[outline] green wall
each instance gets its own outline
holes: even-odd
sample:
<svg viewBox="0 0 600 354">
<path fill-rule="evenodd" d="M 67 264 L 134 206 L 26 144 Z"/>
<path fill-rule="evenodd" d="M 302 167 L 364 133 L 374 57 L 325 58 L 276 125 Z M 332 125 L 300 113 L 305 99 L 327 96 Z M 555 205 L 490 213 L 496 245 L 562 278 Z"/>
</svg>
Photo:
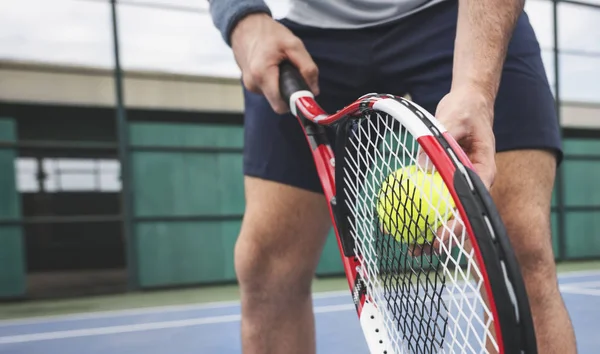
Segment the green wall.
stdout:
<svg viewBox="0 0 600 354">
<path fill-rule="evenodd" d="M 600 158 L 600 140 L 594 139 L 567 139 L 564 144 L 566 153 L 570 155 L 571 159 L 566 160 L 563 165 L 564 177 L 564 197 L 566 211 L 565 216 L 565 247 L 564 251 L 566 259 L 579 258 L 600 257 L 600 207 L 600 160 L 593 161 L 585 158 L 588 156 L 594 156 Z M 591 207 L 595 210 L 582 210 Z"/>
<path fill-rule="evenodd" d="M 26 283 L 25 272 L 24 245 L 21 226 L 0 226 L 0 298 L 22 296 L 25 292 Z M 20 199 L 16 188 L 15 165 L 16 151 L 12 148 L 0 148 L 0 220 L 5 219 L 19 219 L 21 215 L 21 210 Z M 14 142 L 16 137 L 16 129 L 14 120 L 9 118 L 0 118 L 0 141 Z"/>
<path fill-rule="evenodd" d="M 132 148 L 132 164 L 135 226 L 134 233 L 139 285 L 143 287 L 153 287 L 234 281 L 233 252 L 244 211 L 244 194 L 242 160 L 243 128 L 237 125 L 199 124 L 133 123 L 129 129 Z M 343 270 L 334 233 L 330 232 L 318 270 L 319 275 L 340 274 Z"/>
<path fill-rule="evenodd" d="M 233 250 L 244 209 L 242 165 L 242 128 L 239 126 L 196 124 L 136 123 L 131 126 L 131 144 L 135 147 L 145 147 L 147 150 L 135 150 L 132 154 L 134 207 L 134 214 L 137 219 L 134 227 L 139 281 L 140 286 L 147 287 L 206 283 L 235 280 L 233 265 Z"/>
<path fill-rule="evenodd" d="M 236 280 L 233 265 L 233 250 L 244 210 L 244 198 L 242 162 L 243 128 L 238 125 L 198 124 L 134 123 L 131 127 L 132 160 L 134 184 L 135 243 L 140 286 L 147 287 L 223 282 Z M 568 159 L 563 163 L 565 190 L 566 221 L 565 257 L 570 258 L 600 257 L 600 239 L 593 231 L 600 229 L 599 211 L 582 211 L 580 207 L 600 205 L 600 188 L 595 187 L 600 179 L 600 161 L 572 161 Z M 344 272 L 333 230 L 329 235 L 316 275 L 335 275 Z M 587 155 L 600 150 L 600 140 L 566 139 L 565 144 L 566 155 Z M 552 212 L 553 247 L 555 254 L 559 256 L 558 222 L 557 211 Z M 554 192 L 552 205 L 557 207 L 557 198 Z"/>
<path fill-rule="evenodd" d="M 243 129 L 242 125 L 220 124 L 136 122 L 130 124 L 130 142 L 134 201 L 133 252 L 138 286 L 145 288 L 215 283 L 234 281 L 233 252 L 244 212 L 243 159 Z M 563 253 L 566 259 L 600 257 L 600 238 L 595 234 L 600 227 L 600 201 L 600 140 L 570 138 L 565 140 L 565 150 L 567 157 L 562 166 L 564 172 L 565 234 Z M 22 296 L 25 291 L 25 269 L 23 237 L 21 226 L 0 225 L 0 297 Z M 19 219 L 21 215 L 20 199 L 16 189 L 14 162 L 16 155 L 14 148 L 0 148 L 0 169 L 9 172 L 0 174 L 0 219 Z M 344 273 L 333 231 L 329 234 L 316 275 L 336 275 Z M 17 136 L 14 119 L 0 119 L 0 141 L 14 141 Z M 560 255 L 559 249 L 557 201 L 556 192 L 553 197 L 552 229 L 555 255 Z M 598 156 L 598 160 L 589 159 L 594 154 Z"/>
</svg>

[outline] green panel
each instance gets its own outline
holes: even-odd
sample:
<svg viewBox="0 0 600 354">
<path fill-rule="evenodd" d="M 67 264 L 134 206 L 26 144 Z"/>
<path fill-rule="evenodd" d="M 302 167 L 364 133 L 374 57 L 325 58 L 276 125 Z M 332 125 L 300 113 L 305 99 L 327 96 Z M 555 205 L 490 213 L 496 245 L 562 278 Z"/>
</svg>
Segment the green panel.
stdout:
<svg viewBox="0 0 600 354">
<path fill-rule="evenodd" d="M 600 162 L 586 161 L 564 161 L 565 191 L 565 205 L 600 205 L 600 188 L 598 188 L 598 181 L 600 181 Z"/>
<path fill-rule="evenodd" d="M 234 245 L 241 225 L 241 221 L 215 221 L 213 222 L 186 222 L 168 223 L 150 222 L 137 224 L 136 229 L 139 268 L 139 283 L 141 287 L 155 287 L 191 284 L 210 283 L 235 280 L 233 256 Z"/>
<path fill-rule="evenodd" d="M 566 212 L 566 256 L 569 258 L 596 257 L 600 257 L 600 237 L 598 237 L 598 230 L 600 230 L 600 212 Z"/>
<path fill-rule="evenodd" d="M 556 260 L 558 258 L 559 254 L 559 241 L 558 236 L 559 238 L 558 229 L 558 217 L 557 212 L 552 212 L 551 215 L 551 224 L 552 240 L 553 252 Z"/>
<path fill-rule="evenodd" d="M 21 213 L 20 198 L 16 188 L 15 165 L 16 152 L 12 149 L 0 149 L 0 174 L 0 218 L 19 218 Z M 16 137 L 16 129 L 14 120 L 0 117 L 0 140 L 9 141 L 15 141 Z"/>
<path fill-rule="evenodd" d="M 0 298 L 5 297 L 16 297 L 24 295 L 26 286 L 25 275 L 26 271 L 24 261 L 24 248 L 21 227 L 13 226 L 8 227 L 0 227 Z"/>
<path fill-rule="evenodd" d="M 136 145 L 144 145 L 180 147 L 190 147 L 194 146 L 207 147 L 234 147 L 239 148 L 243 147 L 243 127 L 239 125 L 196 124 L 186 124 L 180 123 L 176 124 L 156 123 L 132 123 L 130 130 L 131 144 Z"/>
<path fill-rule="evenodd" d="M 327 237 L 326 243 L 324 247 L 321 258 L 316 271 L 317 275 L 329 275 L 344 274 L 344 270 L 338 245 L 333 227 Z"/>
<path fill-rule="evenodd" d="M 16 139 L 16 134 L 15 123 L 13 119 L 11 118 L 0 117 L 0 140 L 9 141 L 14 142 Z"/>
<path fill-rule="evenodd" d="M 565 139 L 563 145 L 565 154 L 576 155 L 596 155 L 600 156 L 600 139 Z"/>
<path fill-rule="evenodd" d="M 16 155 L 13 149 L 0 149 L 0 219 L 12 218 L 10 219 L 20 218 L 21 210 L 20 197 L 16 189 L 15 162 Z"/>
<path fill-rule="evenodd" d="M 25 273 L 24 248 L 21 227 L 13 226 L 8 227 L 0 227 L 0 297 L 12 297 L 24 295 L 25 290 Z M 20 197 L 16 188 L 15 165 L 16 154 L 14 149 L 0 149 L 0 193 L 0 219 L 15 219 L 21 217 L 21 208 Z M 14 120 L 6 118 L 0 118 L 0 140 L 9 141 L 14 141 L 16 137 L 16 131 Z"/>
<path fill-rule="evenodd" d="M 135 152 L 133 156 L 133 171 L 134 207 L 136 216 L 187 215 L 201 215 L 242 214 L 245 208 L 242 163 L 242 155 L 227 153 L 195 154 L 182 154 L 163 152 Z"/>
</svg>

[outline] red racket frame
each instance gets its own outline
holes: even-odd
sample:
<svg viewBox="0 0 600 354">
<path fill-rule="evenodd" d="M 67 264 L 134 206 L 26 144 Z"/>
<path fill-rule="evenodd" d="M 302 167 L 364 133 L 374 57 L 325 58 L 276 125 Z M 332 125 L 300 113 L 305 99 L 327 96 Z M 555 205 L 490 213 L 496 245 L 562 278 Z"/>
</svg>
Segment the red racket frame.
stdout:
<svg viewBox="0 0 600 354">
<path fill-rule="evenodd" d="M 336 211 L 333 207 L 336 203 L 335 155 L 326 136 L 324 127 L 349 117 L 362 116 L 364 110 L 372 110 L 377 101 L 389 99 L 402 100 L 401 98 L 390 95 L 367 94 L 333 114 L 329 114 L 322 109 L 308 90 L 299 73 L 291 64 L 285 62 L 281 64 L 280 85 L 282 96 L 288 100 L 290 109 L 301 125 L 308 143 L 311 148 L 317 172 L 326 198 L 328 202 L 331 219 L 334 223 L 334 229 L 349 287 L 354 297 L 357 313 L 360 318 L 367 297 L 365 292 L 357 288 L 360 284 L 357 270 L 361 266 L 360 255 L 346 256 L 341 234 L 336 224 Z M 461 200 L 455 186 L 455 175 L 462 172 L 457 170 L 455 163 L 445 149 L 451 149 L 455 155 L 465 167 L 473 170 L 472 164 L 460 146 L 447 132 L 442 132 L 440 137 L 425 135 L 417 138 L 418 142 L 430 159 L 442 177 L 454 200 Z M 455 203 L 465 225 L 474 251 L 475 259 L 483 278 L 489 308 L 493 316 L 496 339 L 499 349 L 499 353 L 506 353 L 501 325 L 498 320 L 499 315 L 491 284 L 482 253 L 465 209 L 461 203 Z M 530 318 L 525 324 L 531 327 L 525 336 L 530 338 L 524 340 L 528 349 L 527 353 L 536 353 L 535 336 L 531 339 L 533 331 L 533 325 Z M 447 142 L 445 147 L 441 145 L 440 140 Z"/>
</svg>

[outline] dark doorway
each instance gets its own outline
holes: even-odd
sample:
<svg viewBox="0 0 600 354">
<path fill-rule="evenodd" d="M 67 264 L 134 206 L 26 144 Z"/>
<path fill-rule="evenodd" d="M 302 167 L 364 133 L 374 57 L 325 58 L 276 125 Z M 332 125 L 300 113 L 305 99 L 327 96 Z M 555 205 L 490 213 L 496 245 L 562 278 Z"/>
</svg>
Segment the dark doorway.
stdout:
<svg viewBox="0 0 600 354">
<path fill-rule="evenodd" d="M 23 235 L 25 240 L 27 264 L 27 294 L 28 298 L 75 296 L 126 291 L 126 256 L 120 212 L 120 195 L 121 191 L 120 168 L 117 152 L 117 135 L 113 110 L 93 107 L 72 107 L 29 105 L 2 105 L 2 114 L 16 119 L 17 135 L 15 168 L 18 192 L 21 198 Z"/>
</svg>

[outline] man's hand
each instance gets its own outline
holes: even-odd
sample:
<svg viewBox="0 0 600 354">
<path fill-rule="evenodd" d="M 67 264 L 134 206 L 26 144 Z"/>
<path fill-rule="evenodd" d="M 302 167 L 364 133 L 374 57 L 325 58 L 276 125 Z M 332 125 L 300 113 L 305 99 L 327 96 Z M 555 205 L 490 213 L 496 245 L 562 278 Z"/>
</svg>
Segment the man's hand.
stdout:
<svg viewBox="0 0 600 354">
<path fill-rule="evenodd" d="M 515 26 L 523 10 L 524 0 L 459 0 L 457 31 L 455 44 L 452 86 L 449 94 L 445 96 L 439 104 L 436 115 L 466 152 L 488 190 L 494 181 L 495 171 L 495 143 L 493 131 L 493 109 L 502 74 L 503 66 L 509 43 Z"/>
<path fill-rule="evenodd" d="M 243 84 L 249 91 L 264 94 L 274 111 L 280 114 L 287 112 L 289 107 L 281 98 L 279 90 L 279 64 L 285 59 L 291 61 L 298 69 L 314 94 L 318 95 L 319 91 L 318 84 L 318 70 L 316 65 L 305 48 L 301 40 L 285 27 L 265 14 L 252 14 L 242 19 L 233 30 L 231 36 L 232 49 L 236 60 L 242 72 Z"/>
<path fill-rule="evenodd" d="M 496 172 L 495 157 L 495 138 L 492 129 L 493 125 L 494 103 L 493 96 L 483 94 L 484 90 L 476 86 L 457 86 L 439 102 L 436 112 L 436 117 L 463 149 L 471 161 L 476 172 L 480 177 L 488 190 L 493 184 Z M 416 247 L 409 249 L 409 254 L 413 257 L 431 253 L 442 254 L 451 249 L 461 240 L 460 236 L 464 231 L 461 223 L 452 218 L 447 224 L 451 231 L 450 233 L 443 227 L 437 230 L 437 237 L 431 246 Z M 423 151 L 420 151 L 418 160 L 422 167 L 431 165 Z M 462 246 L 468 249 L 470 243 L 467 238 Z M 445 245 L 442 249 L 441 243 Z"/>
<path fill-rule="evenodd" d="M 494 101 L 492 97 L 482 94 L 481 90 L 474 86 L 464 86 L 453 90 L 442 99 L 438 105 L 436 112 L 436 117 L 463 149 L 472 163 L 476 173 L 480 176 L 485 186 L 489 189 L 493 183 L 496 174 L 495 155 L 495 139 L 493 129 Z"/>
</svg>

